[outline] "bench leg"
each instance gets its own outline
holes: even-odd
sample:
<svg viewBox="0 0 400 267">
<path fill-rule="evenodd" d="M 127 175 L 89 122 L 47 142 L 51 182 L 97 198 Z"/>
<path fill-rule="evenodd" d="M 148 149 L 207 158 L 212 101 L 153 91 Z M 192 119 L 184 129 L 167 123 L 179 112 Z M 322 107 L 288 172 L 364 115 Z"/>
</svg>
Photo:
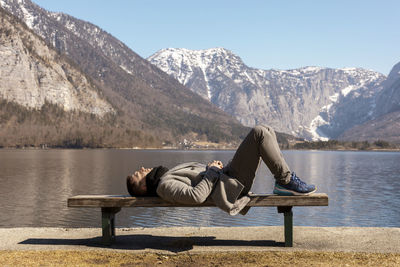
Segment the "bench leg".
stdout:
<svg viewBox="0 0 400 267">
<path fill-rule="evenodd" d="M 102 216 L 102 243 L 105 245 L 111 245 L 115 239 L 115 214 L 121 210 L 121 208 L 101 208 Z"/>
<path fill-rule="evenodd" d="M 293 247 L 293 217 L 292 206 L 287 206 L 283 207 L 278 207 L 278 213 L 284 213 L 284 227 L 285 243 L 285 247 Z"/>
</svg>

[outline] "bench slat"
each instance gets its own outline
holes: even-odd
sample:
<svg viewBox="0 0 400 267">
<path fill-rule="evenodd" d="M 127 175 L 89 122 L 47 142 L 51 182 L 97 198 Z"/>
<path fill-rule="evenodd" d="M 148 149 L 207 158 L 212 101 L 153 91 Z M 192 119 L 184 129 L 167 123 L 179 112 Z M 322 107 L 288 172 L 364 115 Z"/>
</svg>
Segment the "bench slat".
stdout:
<svg viewBox="0 0 400 267">
<path fill-rule="evenodd" d="M 68 198 L 68 207 L 195 207 L 199 206 L 206 207 L 215 206 L 213 203 L 207 202 L 197 205 L 188 205 L 166 202 L 158 197 L 134 197 L 123 195 L 79 195 Z M 270 194 L 255 194 L 250 196 L 251 200 L 248 205 L 249 207 L 274 206 L 328 206 L 328 196 L 324 193 L 317 193 L 307 196 L 281 196 Z"/>
</svg>

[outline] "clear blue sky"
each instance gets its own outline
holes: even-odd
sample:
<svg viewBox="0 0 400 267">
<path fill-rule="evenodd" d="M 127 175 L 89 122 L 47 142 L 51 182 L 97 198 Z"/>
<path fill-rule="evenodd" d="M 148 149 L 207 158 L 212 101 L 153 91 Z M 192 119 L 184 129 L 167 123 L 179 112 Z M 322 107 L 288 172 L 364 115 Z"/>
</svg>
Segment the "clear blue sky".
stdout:
<svg viewBox="0 0 400 267">
<path fill-rule="evenodd" d="M 169 47 L 195 49 L 204 49 L 216 47 L 224 47 L 241 57 L 247 66 L 264 69 L 290 69 L 307 66 L 316 66 L 337 68 L 346 67 L 360 67 L 375 70 L 387 75 L 393 66 L 400 61 L 400 1 L 396 0 L 337 0 L 333 1 L 317 0 L 236 1 L 232 0 L 111 0 L 32 0 L 47 10 L 66 13 L 97 25 L 122 41 L 142 57 L 146 58 L 160 49 Z"/>
</svg>

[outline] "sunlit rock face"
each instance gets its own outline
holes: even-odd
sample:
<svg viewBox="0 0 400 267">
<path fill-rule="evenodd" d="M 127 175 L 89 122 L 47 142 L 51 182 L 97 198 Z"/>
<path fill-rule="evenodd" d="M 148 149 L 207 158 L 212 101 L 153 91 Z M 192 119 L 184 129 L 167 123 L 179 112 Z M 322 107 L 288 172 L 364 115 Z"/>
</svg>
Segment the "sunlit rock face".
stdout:
<svg viewBox="0 0 400 267">
<path fill-rule="evenodd" d="M 24 106 L 39 109 L 46 102 L 59 105 L 67 111 L 74 110 L 90 113 L 101 116 L 114 111 L 111 105 L 105 100 L 97 89 L 87 78 L 84 74 L 69 63 L 67 59 L 60 55 L 24 25 L 10 15 L 2 11 L 1 13 L 0 38 L 0 98 L 15 102 Z"/>
</svg>

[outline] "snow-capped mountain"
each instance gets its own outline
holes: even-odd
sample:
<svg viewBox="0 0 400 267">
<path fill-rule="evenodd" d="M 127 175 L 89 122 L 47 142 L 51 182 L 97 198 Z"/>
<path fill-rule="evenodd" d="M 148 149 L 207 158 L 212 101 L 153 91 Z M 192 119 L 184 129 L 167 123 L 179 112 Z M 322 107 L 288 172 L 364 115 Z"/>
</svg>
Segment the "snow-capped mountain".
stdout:
<svg viewBox="0 0 400 267">
<path fill-rule="evenodd" d="M 290 70 L 265 70 L 248 67 L 238 56 L 223 48 L 215 48 L 206 50 L 170 49 L 162 49 L 148 58 L 149 61 L 203 97 L 234 116 L 245 125 L 267 124 L 273 126 L 276 130 L 315 140 L 324 140 L 337 137 L 348 128 L 371 119 L 375 116 L 374 110 L 377 93 L 382 89 L 379 85 L 387 77 L 377 72 L 359 68 L 348 68 L 338 69 L 315 67 L 307 67 Z"/>
</svg>

